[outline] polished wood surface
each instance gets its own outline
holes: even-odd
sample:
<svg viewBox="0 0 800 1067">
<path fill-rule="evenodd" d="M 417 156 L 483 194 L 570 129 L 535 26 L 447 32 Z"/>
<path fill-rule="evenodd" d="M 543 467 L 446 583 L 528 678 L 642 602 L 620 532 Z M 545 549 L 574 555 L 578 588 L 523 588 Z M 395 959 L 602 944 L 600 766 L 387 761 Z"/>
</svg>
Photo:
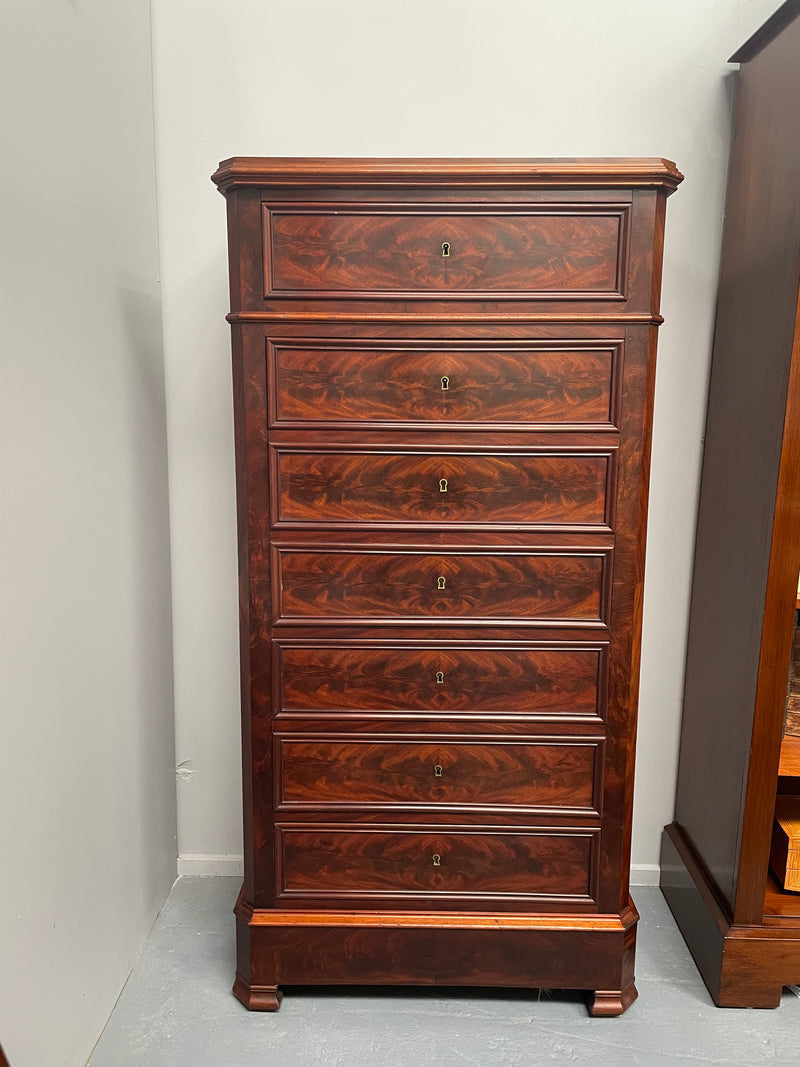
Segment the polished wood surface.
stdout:
<svg viewBox="0 0 800 1067">
<path fill-rule="evenodd" d="M 638 992 L 633 982 L 630 982 L 623 990 L 596 990 L 590 1009 L 591 1015 L 597 1017 L 612 1017 L 621 1015 L 638 998 Z"/>
<path fill-rule="evenodd" d="M 279 523 L 383 523 L 557 525 L 606 526 L 609 455 L 457 455 L 440 451 L 428 455 L 278 450 L 275 458 L 276 514 Z"/>
<path fill-rule="evenodd" d="M 551 188 L 618 188 L 658 187 L 673 191 L 684 178 L 674 163 L 665 159 L 646 157 L 555 158 L 395 158 L 373 159 L 363 158 L 233 157 L 221 162 L 211 180 L 224 192 L 233 189 L 274 186 L 287 187 L 399 186 L 426 188 L 438 181 L 497 189 L 506 185 Z"/>
<path fill-rule="evenodd" d="M 789 105 L 800 91 L 800 7 L 786 4 L 742 52 L 730 169 L 697 542 L 674 836 L 686 843 L 682 860 L 697 891 L 682 883 L 680 871 L 664 878 L 665 891 L 717 1004 L 740 1006 L 777 1006 L 782 983 L 795 983 L 800 975 L 800 923 L 783 925 L 779 944 L 767 942 L 765 914 L 771 832 L 780 763 L 800 556 L 797 516 L 800 504 L 800 305 L 798 301 L 800 142 L 796 109 Z M 712 926 L 697 917 L 701 907 L 713 908 L 716 919 Z"/>
<path fill-rule="evenodd" d="M 274 425 L 296 425 L 324 423 L 423 424 L 467 423 L 610 428 L 615 416 L 611 404 L 621 345 L 590 345 L 585 342 L 553 345 L 510 342 L 439 341 L 394 343 L 379 339 L 335 345 L 330 341 L 303 342 L 272 342 L 269 353 L 275 401 Z"/>
<path fill-rule="evenodd" d="M 772 920 L 790 920 L 793 926 L 800 924 L 800 893 L 794 892 L 787 892 L 778 882 L 773 874 L 769 871 L 766 883 L 763 910 L 763 921 L 765 925 L 770 925 Z"/>
<path fill-rule="evenodd" d="M 493 214 L 463 205 L 457 213 L 447 209 L 393 212 L 390 207 L 367 212 L 362 206 L 330 209 L 318 206 L 311 212 L 267 202 L 264 206 L 265 295 L 288 295 L 294 292 L 383 294 L 551 292 L 592 293 L 619 297 L 619 278 L 623 274 L 627 215 L 624 209 L 579 211 L 566 207 L 558 211 Z"/>
<path fill-rule="evenodd" d="M 358 960 L 360 980 L 368 984 L 410 984 L 455 986 L 494 985 L 535 989 L 571 986 L 607 997 L 615 991 L 630 990 L 633 980 L 633 944 L 638 916 L 630 903 L 620 915 L 529 913 L 521 916 L 474 911 L 469 913 L 364 911 L 253 911 L 241 898 L 236 906 L 239 968 L 235 990 L 245 1004 L 251 988 L 273 995 L 279 984 L 352 984 L 352 960 Z M 252 974 L 274 973 L 277 984 L 255 983 Z M 578 970 L 573 963 L 576 954 L 582 963 Z"/>
<path fill-rule="evenodd" d="M 273 1012 L 279 1010 L 283 995 L 276 985 L 268 986 L 263 986 L 248 982 L 241 976 L 237 974 L 233 989 L 234 993 L 245 1005 L 249 1010 Z"/>
<path fill-rule="evenodd" d="M 281 549 L 276 558 L 276 616 L 282 619 L 441 619 L 445 618 L 498 619 L 518 618 L 556 621 L 600 621 L 603 607 L 604 556 L 599 554 L 457 554 L 322 552 Z"/>
<path fill-rule="evenodd" d="M 492 808 L 503 807 L 542 811 L 565 809 L 585 814 L 596 814 L 599 746 L 597 740 L 539 740 L 535 743 L 500 741 L 463 742 L 446 739 L 425 741 L 379 740 L 336 741 L 278 737 L 276 760 L 276 803 L 279 810 L 303 806 L 315 809 L 397 807 L 403 806 Z"/>
<path fill-rule="evenodd" d="M 280 708 L 296 712 L 428 712 L 442 717 L 460 711 L 475 715 L 493 713 L 544 716 L 594 717 L 600 713 L 599 692 L 603 650 L 595 648 L 543 648 L 539 649 L 459 648 L 444 643 L 438 648 L 281 647 L 281 662 L 276 675 L 281 679 Z"/>
<path fill-rule="evenodd" d="M 782 740 L 780 752 L 779 771 L 779 776 L 796 777 L 800 777 L 800 736 L 785 735 Z"/>
<path fill-rule="evenodd" d="M 495 829 L 488 833 L 460 833 L 435 826 L 411 833 L 399 830 L 320 828 L 281 825 L 278 840 L 278 898 L 319 895 L 326 898 L 378 896 L 392 898 L 433 894 L 439 898 L 452 896 L 483 897 L 521 897 L 590 898 L 591 860 L 597 832 L 505 832 Z"/>
<path fill-rule="evenodd" d="M 769 858 L 770 873 L 774 876 L 781 887 L 788 892 L 800 893 L 800 800 L 796 797 L 777 796 L 772 831 L 772 840 Z"/>
<path fill-rule="evenodd" d="M 636 917 L 629 900 L 628 877 L 649 451 L 665 198 L 682 176 L 666 161 L 232 160 L 223 163 L 214 178 L 228 199 L 240 549 L 245 878 L 237 915 L 237 994 L 249 1008 L 276 1010 L 280 985 L 309 981 L 567 986 L 589 990 L 596 1015 L 621 1014 L 633 999 Z"/>
</svg>

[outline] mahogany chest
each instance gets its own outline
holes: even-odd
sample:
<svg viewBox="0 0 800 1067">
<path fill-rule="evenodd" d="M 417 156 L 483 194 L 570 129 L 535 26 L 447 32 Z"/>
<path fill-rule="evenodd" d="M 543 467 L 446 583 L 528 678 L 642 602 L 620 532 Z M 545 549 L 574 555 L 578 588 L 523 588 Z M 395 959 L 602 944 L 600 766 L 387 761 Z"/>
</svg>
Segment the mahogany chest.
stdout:
<svg viewBox="0 0 800 1067">
<path fill-rule="evenodd" d="M 213 179 L 227 198 L 240 542 L 245 880 L 237 906 L 238 964 L 235 992 L 250 1008 L 277 1009 L 282 985 L 337 983 L 564 987 L 591 990 L 593 1014 L 620 1014 L 635 997 L 633 966 L 636 920 L 628 880 L 649 446 L 665 201 L 682 176 L 664 160 L 398 160 L 234 158 L 221 164 Z"/>
</svg>

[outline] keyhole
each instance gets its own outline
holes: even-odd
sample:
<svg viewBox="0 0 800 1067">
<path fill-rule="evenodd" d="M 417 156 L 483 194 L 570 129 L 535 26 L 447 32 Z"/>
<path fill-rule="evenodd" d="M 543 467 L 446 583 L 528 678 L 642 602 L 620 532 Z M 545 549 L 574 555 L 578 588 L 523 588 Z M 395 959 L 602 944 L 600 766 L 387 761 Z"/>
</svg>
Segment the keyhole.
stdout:
<svg viewBox="0 0 800 1067">
<path fill-rule="evenodd" d="M 441 765 L 435 765 L 434 770 L 434 774 L 436 778 L 442 778 L 443 774 L 443 769 Z"/>
<path fill-rule="evenodd" d="M 445 391 L 449 390 L 449 376 L 441 376 L 441 390 Z"/>
<path fill-rule="evenodd" d="M 450 243 L 446 241 L 442 243 L 442 257 L 446 258 L 450 256 L 450 250 L 451 246 Z"/>
<path fill-rule="evenodd" d="M 446 493 L 448 490 L 448 483 L 446 478 L 439 479 L 439 491 L 442 493 Z"/>
<path fill-rule="evenodd" d="M 444 590 L 446 586 L 446 580 L 444 576 L 439 576 L 437 580 L 437 586 L 438 590 Z"/>
<path fill-rule="evenodd" d="M 433 859 L 433 867 L 437 867 L 441 866 L 441 856 L 438 854 L 433 854 L 432 861 Z"/>
<path fill-rule="evenodd" d="M 441 671 L 436 671 L 436 684 L 443 684 L 444 680 L 444 673 Z"/>
</svg>

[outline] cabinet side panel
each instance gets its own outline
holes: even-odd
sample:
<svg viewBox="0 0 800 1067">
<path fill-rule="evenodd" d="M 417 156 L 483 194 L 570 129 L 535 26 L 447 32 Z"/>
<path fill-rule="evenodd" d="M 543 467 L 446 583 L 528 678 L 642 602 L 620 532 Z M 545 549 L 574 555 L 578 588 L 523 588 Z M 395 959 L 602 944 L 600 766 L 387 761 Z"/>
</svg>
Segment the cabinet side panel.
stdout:
<svg viewBox="0 0 800 1067">
<path fill-rule="evenodd" d="M 272 885 L 273 852 L 270 834 L 264 830 L 271 820 L 269 780 L 271 773 L 271 657 L 269 641 L 269 609 L 268 584 L 258 579 L 268 577 L 269 556 L 264 547 L 268 518 L 268 481 L 265 408 L 266 398 L 266 367 L 260 335 L 249 327 L 233 326 L 233 374 L 236 436 L 238 526 L 239 536 L 240 648 L 242 706 L 244 898 L 256 906 L 268 906 L 272 898 L 264 899 L 264 888 Z"/>
<path fill-rule="evenodd" d="M 615 531 L 608 700 L 608 737 L 605 760 L 603 826 L 599 904 L 602 910 L 624 909 L 628 898 L 635 749 L 637 716 L 651 432 L 657 337 L 656 326 L 627 326 L 621 386 L 620 444 L 618 456 L 618 482 L 615 504 Z M 660 278 L 665 212 L 665 194 L 635 190 L 632 217 L 631 285 L 649 293 L 654 314 L 658 314 L 658 287 L 650 285 L 653 275 Z"/>
<path fill-rule="evenodd" d="M 692 599 L 676 817 L 731 906 L 734 896 L 747 770 L 751 744 L 765 594 L 800 265 L 800 137 L 786 135 L 797 128 L 796 102 L 800 93 L 800 24 L 798 20 L 739 72 L 705 447 Z"/>
<path fill-rule="evenodd" d="M 263 254 L 260 223 L 261 215 L 261 202 L 260 191 L 256 187 L 230 191 L 227 195 L 228 252 L 230 301 L 231 311 L 235 313 L 253 307 L 258 307 L 262 299 L 259 281 L 263 268 Z"/>
<path fill-rule="evenodd" d="M 252 842 L 252 816 L 253 786 L 252 775 L 250 673 L 250 595 L 248 543 L 246 518 L 248 505 L 247 482 L 247 451 L 245 429 L 245 392 L 242 353 L 242 328 L 235 324 L 232 328 L 232 391 L 234 411 L 239 585 L 239 634 L 242 747 L 243 845 L 245 875 L 245 891 L 248 899 L 252 899 L 253 881 Z"/>
</svg>

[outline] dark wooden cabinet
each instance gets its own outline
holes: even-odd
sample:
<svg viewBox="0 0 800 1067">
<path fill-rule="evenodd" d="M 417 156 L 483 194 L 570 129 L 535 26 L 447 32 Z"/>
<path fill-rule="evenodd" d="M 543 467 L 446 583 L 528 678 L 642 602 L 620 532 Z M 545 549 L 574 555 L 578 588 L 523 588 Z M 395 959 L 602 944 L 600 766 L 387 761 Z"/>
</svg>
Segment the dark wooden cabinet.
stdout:
<svg viewBox="0 0 800 1067">
<path fill-rule="evenodd" d="M 280 986 L 313 983 L 413 983 L 581 988 L 592 992 L 594 1014 L 619 1015 L 634 998 L 635 913 L 628 878 L 649 444 L 665 201 L 682 176 L 663 160 L 336 160 L 230 159 L 213 176 L 228 202 L 240 545 L 245 877 L 239 902 L 237 995 L 251 1008 L 277 1009 Z"/>
<path fill-rule="evenodd" d="M 715 1001 L 722 1006 L 773 1007 L 779 1003 L 782 985 L 800 982 L 800 894 L 781 891 L 768 869 L 776 794 L 800 795 L 800 764 L 792 758 L 792 739 L 782 741 L 800 561 L 800 191 L 800 1 L 785 4 L 733 58 L 742 64 L 737 79 L 735 116 L 696 550 L 675 822 L 665 830 L 662 858 L 662 888 Z"/>
</svg>

